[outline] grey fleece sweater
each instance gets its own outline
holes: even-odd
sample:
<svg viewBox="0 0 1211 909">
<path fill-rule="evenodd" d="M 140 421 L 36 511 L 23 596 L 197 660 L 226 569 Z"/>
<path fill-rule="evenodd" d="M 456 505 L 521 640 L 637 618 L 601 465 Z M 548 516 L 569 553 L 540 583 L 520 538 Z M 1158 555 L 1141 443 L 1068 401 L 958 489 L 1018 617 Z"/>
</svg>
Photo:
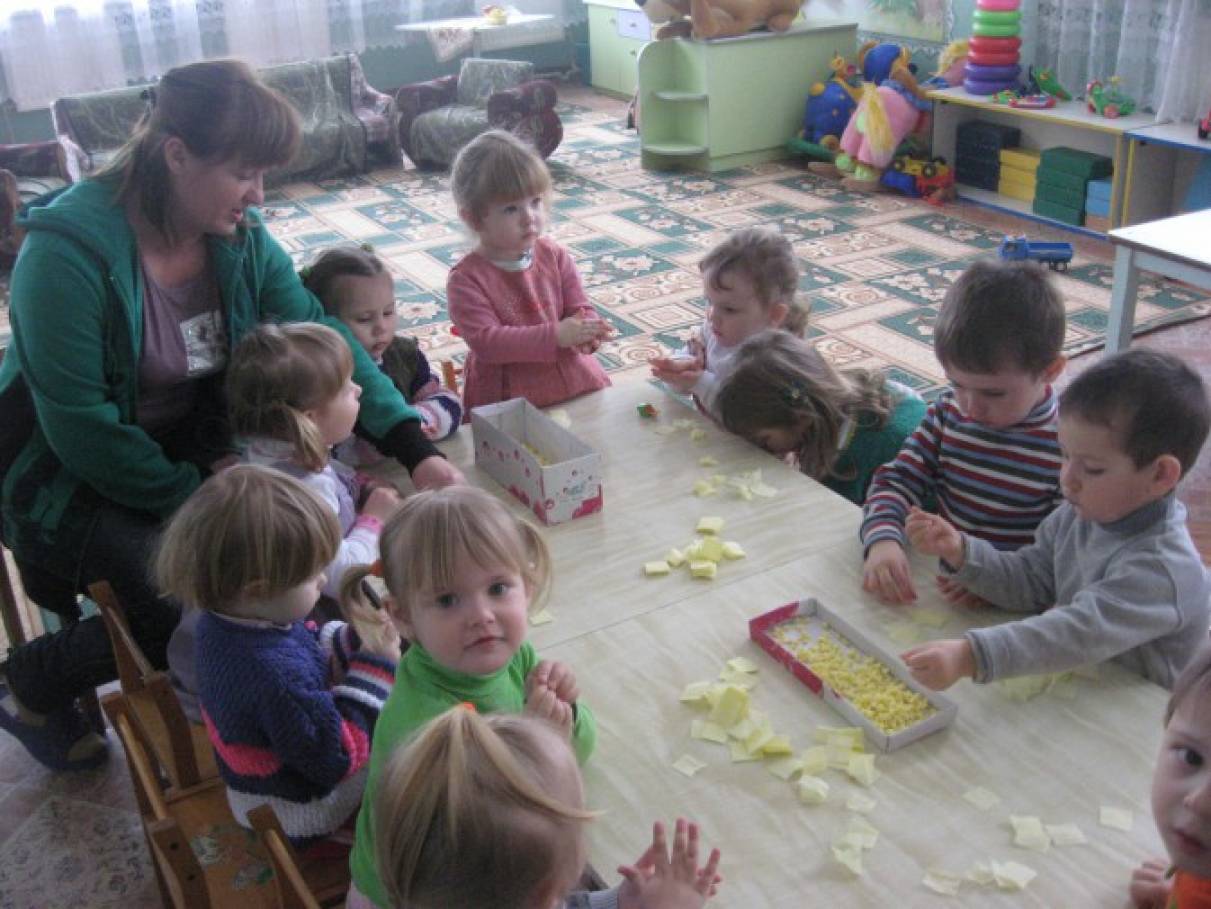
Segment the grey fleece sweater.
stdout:
<svg viewBox="0 0 1211 909">
<path fill-rule="evenodd" d="M 1209 633 L 1211 582 L 1186 528 L 1186 508 L 1171 494 L 1146 505 L 1114 523 L 1102 525 L 1084 519 L 1066 502 L 1039 524 L 1034 544 L 1012 552 L 998 551 L 984 541 L 967 536 L 964 566 L 952 575 L 968 589 L 1006 610 L 1035 614 L 1027 618 L 967 632 L 975 657 L 977 683 L 1032 673 L 1053 672 L 1112 659 L 1167 689 Z"/>
</svg>

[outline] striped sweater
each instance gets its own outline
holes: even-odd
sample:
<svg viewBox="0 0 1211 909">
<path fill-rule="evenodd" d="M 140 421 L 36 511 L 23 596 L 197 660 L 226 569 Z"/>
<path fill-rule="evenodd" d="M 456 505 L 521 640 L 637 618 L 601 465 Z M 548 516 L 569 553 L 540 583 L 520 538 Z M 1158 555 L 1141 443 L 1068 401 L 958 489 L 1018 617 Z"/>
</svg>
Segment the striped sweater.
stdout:
<svg viewBox="0 0 1211 909">
<path fill-rule="evenodd" d="M 196 655 L 202 713 L 236 820 L 248 827 L 247 813 L 264 802 L 272 807 L 294 845 L 304 847 L 338 830 L 355 815 L 361 802 L 367 776 L 371 734 L 394 681 L 394 663 L 350 648 L 357 638 L 344 622 L 330 622 L 318 630 L 313 623 L 295 622 L 288 626 L 234 619 L 205 611 L 198 621 Z"/>
<path fill-rule="evenodd" d="M 876 542 L 891 540 L 906 545 L 904 527 L 909 507 L 935 501 L 938 512 L 960 530 L 985 540 L 999 549 L 1014 550 L 1033 541 L 1036 527 L 1062 500 L 1059 483 L 1061 460 L 1057 434 L 1057 400 L 1049 386 L 1043 398 L 1020 423 L 1005 429 L 993 429 L 964 417 L 949 390 L 930 405 L 920 425 L 906 441 L 896 458 L 877 470 L 868 491 L 861 530 L 864 553 Z"/>
</svg>

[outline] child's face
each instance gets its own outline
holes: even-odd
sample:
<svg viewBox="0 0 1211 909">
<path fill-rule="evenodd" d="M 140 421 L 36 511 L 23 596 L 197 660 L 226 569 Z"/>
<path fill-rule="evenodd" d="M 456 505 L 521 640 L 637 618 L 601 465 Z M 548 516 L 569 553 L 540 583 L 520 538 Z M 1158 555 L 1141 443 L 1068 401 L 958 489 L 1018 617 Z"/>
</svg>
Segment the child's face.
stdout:
<svg viewBox="0 0 1211 909">
<path fill-rule="evenodd" d="M 1005 429 L 1020 423 L 1044 396 L 1046 388 L 1062 369 L 1063 361 L 1059 360 L 1053 367 L 1038 376 L 1015 368 L 986 373 L 965 371 L 949 365 L 943 364 L 958 407 L 967 418 L 993 429 Z"/>
<path fill-rule="evenodd" d="M 1199 877 L 1211 878 L 1211 762 L 1211 700 L 1196 688 L 1186 695 L 1171 718 L 1163 738 L 1152 786 L 1152 807 L 1154 818 L 1171 860 L 1177 867 Z"/>
<path fill-rule="evenodd" d="M 317 426 L 327 446 L 335 445 L 349 437 L 353 430 L 360 408 L 361 387 L 348 378 L 337 396 L 318 407 L 310 409 L 304 412 Z"/>
<path fill-rule="evenodd" d="M 394 294 L 394 285 L 389 274 L 383 272 L 371 277 L 344 275 L 335 279 L 332 284 L 332 293 L 337 297 L 339 318 L 350 330 L 356 339 L 376 361 L 380 359 L 395 335 L 398 320 Z"/>
<path fill-rule="evenodd" d="M 468 219 L 468 224 L 478 233 L 480 252 L 490 259 L 501 260 L 519 259 L 532 248 L 537 238 L 542 234 L 546 219 L 545 199 L 541 194 L 529 197 L 491 204 L 481 216 Z"/>
<path fill-rule="evenodd" d="M 1137 469 L 1133 460 L 1123 451 L 1120 436 L 1108 427 L 1094 424 L 1074 416 L 1064 416 L 1061 412 L 1058 435 L 1063 457 L 1060 480 L 1063 494 L 1082 518 L 1104 524 L 1116 521 L 1168 492 L 1172 486 L 1159 476 L 1157 460 Z"/>
<path fill-rule="evenodd" d="M 787 316 L 788 306 L 784 303 L 775 303 L 767 305 L 758 298 L 752 280 L 741 270 L 733 268 L 712 279 L 712 275 L 704 275 L 704 292 L 708 302 L 708 324 L 717 341 L 727 347 L 734 347 L 759 331 L 780 326 Z"/>
<path fill-rule="evenodd" d="M 765 450 L 778 456 L 782 456 L 799 450 L 803 440 L 803 431 L 799 428 L 777 426 L 759 429 L 754 432 L 751 440 Z"/>
<path fill-rule="evenodd" d="M 409 639 L 418 643 L 446 668 L 472 675 L 488 675 L 501 669 L 507 664 L 525 639 L 530 596 L 521 574 L 503 566 L 483 567 L 468 558 L 458 566 L 455 583 L 449 589 L 420 592 L 413 602 L 408 619 L 399 622 L 401 632 Z"/>
<path fill-rule="evenodd" d="M 290 624 L 304 619 L 313 609 L 320 596 L 326 577 L 323 572 L 273 597 L 261 597 L 253 593 L 247 596 L 231 611 L 242 617 L 260 619 L 282 625 Z"/>
</svg>

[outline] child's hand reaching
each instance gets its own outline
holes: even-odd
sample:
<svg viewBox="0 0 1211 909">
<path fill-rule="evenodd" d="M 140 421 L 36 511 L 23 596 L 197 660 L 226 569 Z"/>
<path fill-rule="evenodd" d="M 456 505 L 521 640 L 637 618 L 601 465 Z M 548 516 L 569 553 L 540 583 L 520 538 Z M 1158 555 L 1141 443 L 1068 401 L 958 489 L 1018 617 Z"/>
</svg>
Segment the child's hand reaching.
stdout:
<svg viewBox="0 0 1211 909">
<path fill-rule="evenodd" d="M 527 695 L 540 686 L 551 690 L 559 700 L 570 706 L 578 700 L 579 691 L 575 676 L 571 669 L 560 661 L 539 661 L 526 679 Z"/>
<path fill-rule="evenodd" d="M 586 318 L 579 316 L 569 316 L 560 321 L 557 328 L 557 345 L 562 348 L 571 347 L 577 347 L 606 339 L 613 331 L 607 322 L 597 318 Z"/>
<path fill-rule="evenodd" d="M 1168 905 L 1173 881 L 1167 876 L 1168 864 L 1158 859 L 1149 859 L 1133 871 L 1129 891 L 1130 898 L 1136 909 L 1164 909 Z"/>
<path fill-rule="evenodd" d="M 523 712 L 548 721 L 562 730 L 570 737 L 573 725 L 573 711 L 570 705 L 560 700 L 552 689 L 544 685 L 531 687 L 528 683 L 528 690 Z"/>
<path fill-rule="evenodd" d="M 955 639 L 930 642 L 904 651 L 901 656 L 914 678 L 923 685 L 933 690 L 945 690 L 960 679 L 974 677 L 976 668 L 974 654 L 968 639 Z"/>
<path fill-rule="evenodd" d="M 374 518 L 385 523 L 400 506 L 402 501 L 397 490 L 390 486 L 377 486 L 370 491 L 360 513 Z"/>
<path fill-rule="evenodd" d="M 674 358 L 660 357 L 649 360 L 652 375 L 683 393 L 690 393 L 703 374 L 705 367 L 704 359 L 700 355 L 693 357 L 678 357 Z"/>
<path fill-rule="evenodd" d="M 912 506 L 906 522 L 905 530 L 910 543 L 921 552 L 942 558 L 953 570 L 961 569 L 964 559 L 964 542 L 963 535 L 941 516 L 925 512 L 916 506 Z"/>
<path fill-rule="evenodd" d="M 935 580 L 939 591 L 947 602 L 953 605 L 971 608 L 978 608 L 990 605 L 988 601 L 969 590 L 951 577 L 944 575 L 938 575 Z"/>
<path fill-rule="evenodd" d="M 626 879 L 618 890 L 618 909 L 698 909 L 713 895 L 722 879 L 717 872 L 720 856 L 719 849 L 712 849 L 706 866 L 698 867 L 699 831 L 697 825 L 678 817 L 676 822 L 672 856 L 669 856 L 664 825 L 658 821 L 654 824 L 652 843 L 632 866 L 622 866 L 617 869 Z"/>
<path fill-rule="evenodd" d="M 863 568 L 863 589 L 875 595 L 880 602 L 890 605 L 898 605 L 914 602 L 917 598 L 907 557 L 902 546 L 894 540 L 883 540 L 872 545 L 866 557 Z"/>
</svg>

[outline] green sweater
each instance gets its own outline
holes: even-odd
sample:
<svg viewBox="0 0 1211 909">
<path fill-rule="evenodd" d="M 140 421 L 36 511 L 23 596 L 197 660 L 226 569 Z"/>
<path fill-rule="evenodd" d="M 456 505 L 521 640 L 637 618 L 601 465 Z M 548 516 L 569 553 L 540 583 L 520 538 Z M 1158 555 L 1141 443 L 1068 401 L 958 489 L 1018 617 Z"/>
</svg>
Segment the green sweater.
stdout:
<svg viewBox="0 0 1211 909">
<path fill-rule="evenodd" d="M 5 540 L 19 555 L 24 543 L 78 553 L 98 499 L 167 518 L 201 482 L 195 464 L 169 460 L 155 441 L 136 424 L 139 362 L 142 345 L 144 290 L 134 234 L 109 182 L 86 181 L 36 203 L 21 219 L 28 232 L 11 281 L 12 343 L 0 367 L 0 400 L 6 421 L 25 408 L 20 428 L 9 422 L 5 432 L 27 432 L 4 479 L 2 495 Z M 354 379 L 363 389 L 360 420 L 367 432 L 379 439 L 404 421 L 420 419 L 338 319 L 326 317 L 317 299 L 302 287 L 289 257 L 275 241 L 252 209 L 234 238 L 208 237 L 210 260 L 215 271 L 231 347 L 261 321 L 319 321 L 344 334 L 354 355 Z M 31 401 L 36 420 L 32 420 L 23 401 Z M 77 496 L 84 486 L 93 492 Z"/>
<path fill-rule="evenodd" d="M 883 426 L 875 428 L 869 415 L 860 415 L 855 419 L 856 427 L 834 467 L 834 475 L 821 480 L 822 484 L 857 505 L 863 505 L 873 474 L 880 466 L 896 458 L 905 440 L 917 427 L 925 415 L 927 404 L 914 392 L 903 386 L 893 385 L 891 391 L 894 401 L 894 407 Z"/>
<path fill-rule="evenodd" d="M 522 711 L 525 697 L 525 679 L 539 661 L 533 646 L 526 641 L 505 667 L 489 676 L 474 676 L 450 670 L 438 664 L 425 649 L 415 643 L 406 651 L 397 668 L 394 685 L 375 726 L 367 784 L 357 821 L 355 842 L 351 857 L 352 878 L 359 891 L 378 906 L 387 907 L 387 898 L 376 870 L 373 813 L 376 791 L 384 766 L 396 749 L 426 723 L 457 704 L 469 701 L 482 713 Z M 594 715 L 581 701 L 576 706 L 572 742 L 578 761 L 583 764 L 592 752 L 596 741 L 596 725 Z"/>
</svg>

